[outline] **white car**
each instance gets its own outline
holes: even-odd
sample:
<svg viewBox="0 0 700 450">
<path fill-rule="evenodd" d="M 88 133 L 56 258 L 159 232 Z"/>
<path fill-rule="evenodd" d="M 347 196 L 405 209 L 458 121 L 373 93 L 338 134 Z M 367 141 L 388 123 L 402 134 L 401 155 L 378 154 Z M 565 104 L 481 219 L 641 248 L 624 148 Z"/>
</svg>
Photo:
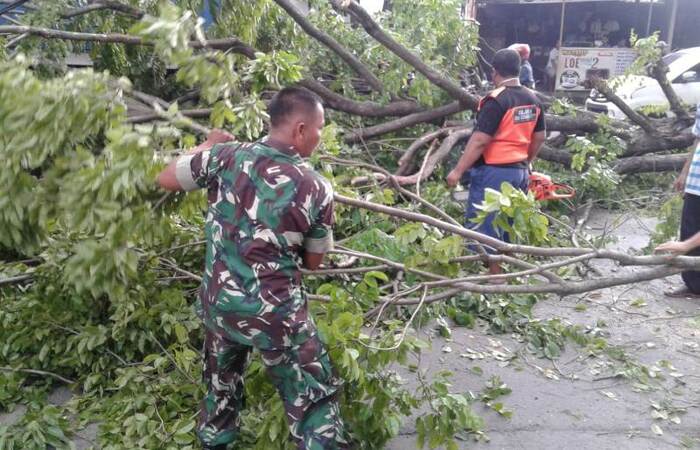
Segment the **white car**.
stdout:
<svg viewBox="0 0 700 450">
<path fill-rule="evenodd" d="M 694 106 L 700 103 L 700 47 L 695 47 L 668 54 L 663 58 L 669 68 L 667 76 L 673 88 L 682 102 Z M 625 78 L 621 85 L 615 89 L 615 93 L 633 109 L 638 110 L 645 107 L 657 107 L 668 112 L 668 102 L 658 82 L 651 77 L 634 75 Z M 604 113 L 615 119 L 622 119 L 626 117 L 620 110 L 594 89 L 587 100 L 585 106 L 588 111 Z"/>
</svg>

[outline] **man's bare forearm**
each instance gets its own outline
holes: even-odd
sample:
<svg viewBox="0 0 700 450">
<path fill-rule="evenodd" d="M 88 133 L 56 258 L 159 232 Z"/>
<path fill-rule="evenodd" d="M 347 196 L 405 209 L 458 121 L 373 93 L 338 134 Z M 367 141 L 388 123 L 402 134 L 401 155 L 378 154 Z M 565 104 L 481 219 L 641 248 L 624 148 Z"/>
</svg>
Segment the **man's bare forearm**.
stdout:
<svg viewBox="0 0 700 450">
<path fill-rule="evenodd" d="M 183 157 L 181 156 L 173 159 L 158 176 L 157 183 L 164 189 L 170 191 L 177 191 L 182 190 L 176 176 L 178 160 Z M 190 155 L 211 149 L 215 144 L 236 140 L 231 134 L 221 130 L 215 129 L 210 132 L 205 141 L 185 153 Z"/>
<path fill-rule="evenodd" d="M 483 153 L 485 145 L 478 143 L 473 144 L 470 142 L 465 149 L 457 164 L 456 168 L 459 172 L 463 173 L 468 170 L 473 166 Z"/>
<path fill-rule="evenodd" d="M 200 144 L 192 148 L 185 153 L 189 154 L 194 154 L 211 149 L 215 144 L 208 141 L 205 141 Z"/>
<path fill-rule="evenodd" d="M 490 135 L 477 131 L 472 135 L 467 144 L 464 151 L 459 160 L 454 170 L 454 171 L 460 175 L 472 168 L 473 166 L 482 155 L 492 139 Z"/>
<path fill-rule="evenodd" d="M 546 137 L 544 132 L 538 132 L 533 135 L 532 140 L 528 149 L 528 162 L 533 162 L 536 158 L 545 141 Z"/>
<path fill-rule="evenodd" d="M 688 157 L 681 171 L 680 176 L 683 177 L 689 173 L 690 166 L 692 163 L 694 156 L 695 150 L 700 142 L 700 139 L 696 139 L 695 144 L 693 148 L 690 152 Z"/>
</svg>

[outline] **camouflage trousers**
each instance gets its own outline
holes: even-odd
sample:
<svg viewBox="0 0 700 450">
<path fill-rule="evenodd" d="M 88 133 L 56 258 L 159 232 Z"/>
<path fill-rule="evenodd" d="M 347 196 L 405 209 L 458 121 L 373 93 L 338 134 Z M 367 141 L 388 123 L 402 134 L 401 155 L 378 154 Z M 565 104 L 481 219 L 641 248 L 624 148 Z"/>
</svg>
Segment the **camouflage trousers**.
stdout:
<svg viewBox="0 0 700 450">
<path fill-rule="evenodd" d="M 301 344 L 279 350 L 259 349 L 268 375 L 282 398 L 290 431 L 290 437 L 298 450 L 330 450 L 347 448 L 336 395 L 340 385 L 333 373 L 328 354 L 315 333 Z M 212 446 L 231 443 L 236 439 L 240 422 L 240 413 L 244 405 L 244 373 L 253 347 L 229 339 L 224 331 L 212 331 L 207 328 L 205 337 L 204 368 L 203 376 L 208 392 L 202 403 L 199 420 L 198 435 L 203 444 Z"/>
</svg>

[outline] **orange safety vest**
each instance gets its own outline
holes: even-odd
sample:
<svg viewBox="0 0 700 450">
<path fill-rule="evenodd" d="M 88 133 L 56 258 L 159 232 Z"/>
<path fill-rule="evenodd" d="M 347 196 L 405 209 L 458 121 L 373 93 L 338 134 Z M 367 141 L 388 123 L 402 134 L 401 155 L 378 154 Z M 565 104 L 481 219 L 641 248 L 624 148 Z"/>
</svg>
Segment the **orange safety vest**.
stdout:
<svg viewBox="0 0 700 450">
<path fill-rule="evenodd" d="M 485 163 L 496 165 L 519 163 L 527 160 L 529 149 L 537 122 L 542 111 L 540 106 L 535 103 L 515 106 L 506 111 L 492 140 L 484 151 L 483 156 Z M 490 99 L 495 99 L 506 90 L 505 86 L 493 91 L 480 101 L 479 110 L 483 107 L 484 103 Z"/>
</svg>

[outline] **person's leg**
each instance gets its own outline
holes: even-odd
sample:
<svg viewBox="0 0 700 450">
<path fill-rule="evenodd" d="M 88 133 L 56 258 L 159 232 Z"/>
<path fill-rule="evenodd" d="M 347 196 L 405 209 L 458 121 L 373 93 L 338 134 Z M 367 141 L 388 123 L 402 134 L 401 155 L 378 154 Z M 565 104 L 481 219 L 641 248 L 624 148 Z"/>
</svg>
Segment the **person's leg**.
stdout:
<svg viewBox="0 0 700 450">
<path fill-rule="evenodd" d="M 690 194 L 686 194 L 684 200 L 683 209 L 681 218 L 680 239 L 685 240 L 696 234 L 700 229 L 700 196 Z M 700 271 L 683 271 L 682 278 L 689 291 L 694 294 L 700 294 Z M 690 256 L 700 256 L 700 247 L 687 254 Z"/>
<path fill-rule="evenodd" d="M 227 339 L 223 334 L 206 329 L 204 347 L 204 364 L 203 379 L 207 387 L 207 393 L 201 404 L 197 433 L 204 447 L 214 449 L 223 448 L 236 439 L 240 423 L 240 412 L 244 406 L 244 393 L 243 378 L 252 348 Z"/>
<path fill-rule="evenodd" d="M 517 189 L 518 189 L 526 193 L 529 185 L 529 174 L 527 169 L 513 168 L 499 168 L 494 174 L 492 179 L 488 179 L 487 183 L 492 189 L 501 190 L 501 186 L 503 182 L 507 182 Z M 511 241 L 509 233 L 504 230 L 498 229 L 496 231 L 499 238 L 505 242 L 510 243 Z M 489 272 L 492 274 L 499 274 L 503 272 L 501 265 L 497 263 L 491 263 Z M 495 283 L 505 283 L 505 279 L 501 281 L 492 281 Z M 512 221 L 509 222 L 512 227 Z"/>
<path fill-rule="evenodd" d="M 283 401 L 290 430 L 291 439 L 299 450 L 330 450 L 348 448 L 344 433 L 337 397 L 341 381 L 334 375 L 328 353 L 316 334 L 315 335 L 300 345 L 284 350 L 260 350 L 269 376 L 276 387 Z"/>
<path fill-rule="evenodd" d="M 499 238 L 492 224 L 493 219 L 493 215 L 487 216 L 485 220 L 480 224 L 473 222 L 479 211 L 476 206 L 484 202 L 486 184 L 485 186 L 486 166 L 482 165 L 474 168 L 470 170 L 470 184 L 469 195 L 465 212 L 465 227 L 486 235 L 497 238 Z M 487 264 L 489 268 L 489 273 L 495 274 L 499 273 L 500 267 L 497 263 L 491 262 Z M 471 251 L 476 251 L 475 246 L 470 246 Z M 494 253 L 487 248 L 486 249 L 488 253 Z"/>
<path fill-rule="evenodd" d="M 498 181 L 498 175 L 494 173 L 499 169 L 487 165 L 483 165 L 471 170 L 471 185 L 465 218 L 465 227 L 494 238 L 501 239 L 501 232 L 493 227 L 494 214 L 490 214 L 479 224 L 473 221 L 481 211 L 476 207 L 485 201 L 485 192 L 486 188 L 490 188 L 500 190 L 500 184 Z"/>
<path fill-rule="evenodd" d="M 480 184 L 483 193 L 488 188 L 500 191 L 503 183 L 508 183 L 514 187 L 526 191 L 528 183 L 528 177 L 527 170 L 519 168 L 490 166 L 485 165 L 481 175 Z M 477 229 L 478 231 L 506 242 L 510 242 L 510 236 L 504 230 L 494 227 L 493 222 L 496 213 L 489 215 Z M 498 263 L 493 262 L 489 264 L 489 274 L 498 274 L 502 273 L 502 266 Z M 483 202 L 484 193 L 481 199 Z"/>
<path fill-rule="evenodd" d="M 473 168 L 469 171 L 470 177 L 470 183 L 469 194 L 465 210 L 465 220 L 464 224 L 466 228 L 478 230 L 478 226 L 472 221 L 476 216 L 478 212 L 477 205 L 483 202 L 484 198 L 483 171 L 483 166 L 480 166 Z"/>
</svg>

